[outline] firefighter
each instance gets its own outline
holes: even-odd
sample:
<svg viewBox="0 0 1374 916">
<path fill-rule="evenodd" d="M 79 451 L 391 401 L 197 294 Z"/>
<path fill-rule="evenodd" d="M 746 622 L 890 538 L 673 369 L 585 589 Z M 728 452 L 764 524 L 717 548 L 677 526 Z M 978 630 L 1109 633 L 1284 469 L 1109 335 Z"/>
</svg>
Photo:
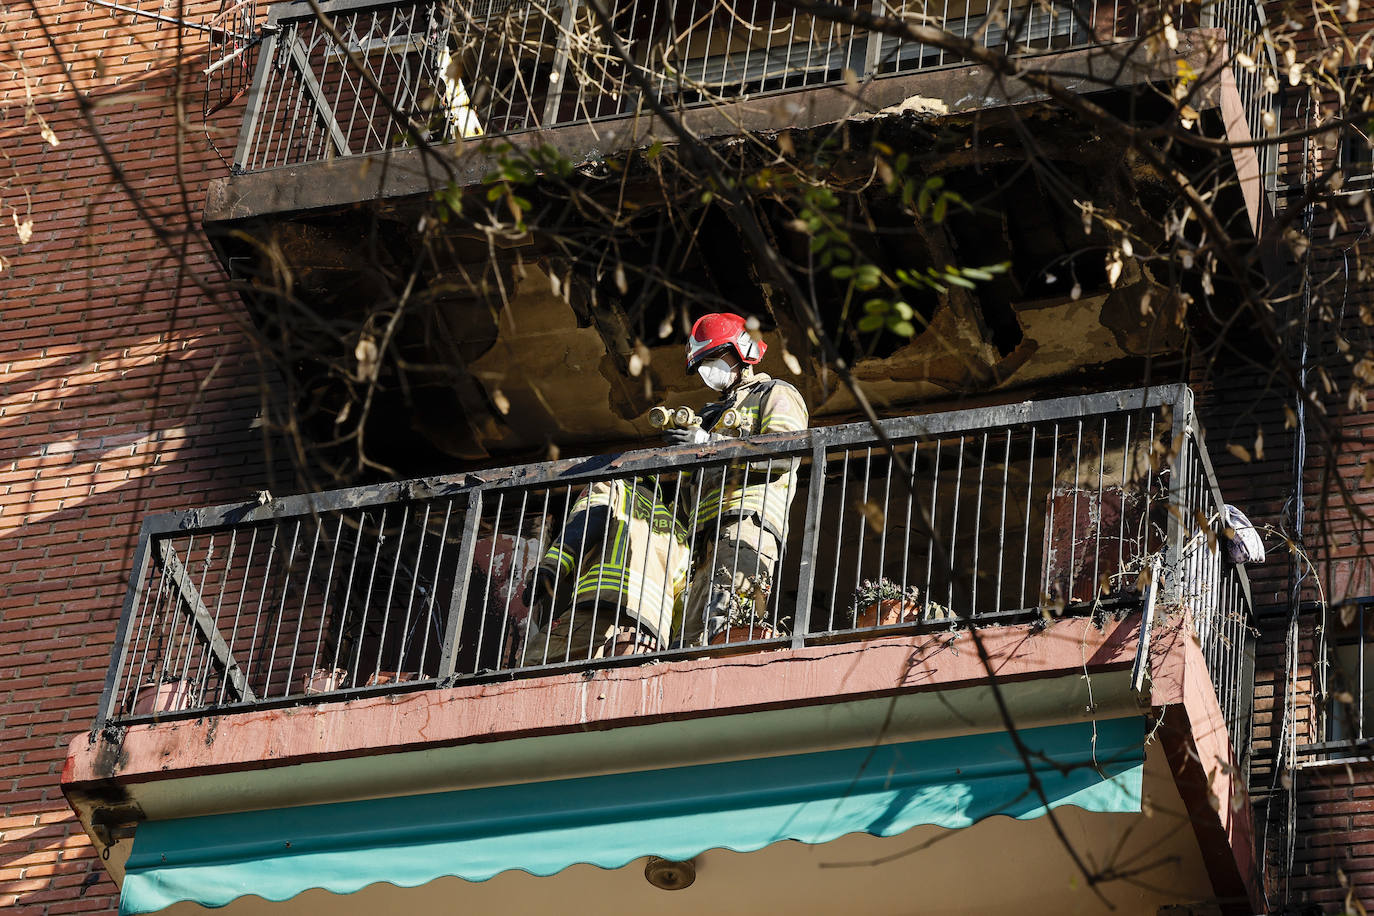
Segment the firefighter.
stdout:
<svg viewBox="0 0 1374 916">
<path fill-rule="evenodd" d="M 694 530 L 694 568 L 683 605 L 680 643 L 699 646 L 724 629 L 744 610 L 760 622 L 768 619 L 768 597 L 787 533 L 789 514 L 797 483 L 797 461 L 790 457 L 731 462 L 727 467 L 705 467 L 693 476 L 693 496 L 686 506 L 688 527 Z M 703 409 L 700 427 L 665 429 L 664 437 L 672 445 L 701 444 L 760 433 L 806 430 L 809 418 L 803 397 L 792 384 L 755 370 L 767 347 L 748 333 L 744 317 L 729 313 L 713 313 L 696 320 L 687 346 L 686 367 L 721 397 Z M 717 422 L 732 408 L 744 421 L 727 429 Z"/>
<path fill-rule="evenodd" d="M 674 518 L 654 477 L 597 481 L 587 486 L 569 509 L 561 532 L 539 563 L 523 596 L 531 614 L 520 649 L 520 666 L 528 666 L 653 651 L 668 643 L 673 624 L 676 599 L 685 585 L 690 560 L 687 529 Z"/>
</svg>

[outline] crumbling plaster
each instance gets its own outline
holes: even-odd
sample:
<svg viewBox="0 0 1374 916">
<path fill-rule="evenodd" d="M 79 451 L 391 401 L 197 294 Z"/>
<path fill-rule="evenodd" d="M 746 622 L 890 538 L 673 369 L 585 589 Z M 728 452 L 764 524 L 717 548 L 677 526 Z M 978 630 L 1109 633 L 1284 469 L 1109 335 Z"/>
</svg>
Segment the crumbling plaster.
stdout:
<svg viewBox="0 0 1374 916">
<path fill-rule="evenodd" d="M 609 356 L 598 329 L 580 325 L 575 308 L 553 288 L 547 272 L 528 264 L 507 309 L 503 311 L 496 341 L 470 368 L 494 404 L 509 404 L 509 410 L 488 428 L 493 438 L 485 444 L 492 451 L 530 447 L 544 440 L 558 444 L 632 440 L 654 435 L 645 409 L 627 419 L 625 405 L 667 403 L 701 407 L 712 394 L 685 373 L 679 345 L 648 347 L 648 362 L 639 378 L 631 377 Z M 976 319 L 949 305 L 938 309 L 928 329 L 886 358 L 858 360 L 853 372 L 876 405 L 896 407 L 957 394 L 977 394 L 1024 387 L 1108 363 L 1177 347 L 1177 317 L 1160 297 L 1148 316 L 1138 307 L 1148 281 L 1137 275 L 1139 282 L 1121 290 L 1014 304 L 1025 338 L 1012 352 L 1002 357 L 986 339 Z M 763 335 L 771 350 L 761 369 L 799 385 L 816 418 L 852 416 L 858 407 L 835 374 L 792 376 L 779 356 L 786 344 L 779 332 Z"/>
</svg>

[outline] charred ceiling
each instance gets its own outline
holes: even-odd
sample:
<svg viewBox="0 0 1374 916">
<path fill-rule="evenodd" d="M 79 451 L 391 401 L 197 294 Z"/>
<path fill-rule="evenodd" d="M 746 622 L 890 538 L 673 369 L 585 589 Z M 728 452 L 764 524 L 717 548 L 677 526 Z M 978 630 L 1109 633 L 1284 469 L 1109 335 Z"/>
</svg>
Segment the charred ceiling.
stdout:
<svg viewBox="0 0 1374 916">
<path fill-rule="evenodd" d="M 739 222 L 671 148 L 653 147 L 619 159 L 599 159 L 427 197 L 210 227 L 278 364 L 284 368 L 295 424 L 327 470 L 343 478 L 449 469 L 456 463 L 537 459 L 551 450 L 592 451 L 634 443 L 650 434 L 645 415 L 653 404 L 700 402 L 703 392 L 683 374 L 682 343 L 694 316 L 719 309 L 755 315 L 772 349 L 765 370 L 794 378 L 818 418 L 851 418 L 855 404 L 821 360 L 796 310 L 753 256 Z M 1122 147 L 1046 107 L 935 120 L 896 116 L 773 135 L 726 139 L 716 147 L 749 190 L 753 215 L 819 308 L 821 323 L 872 399 L 888 411 L 909 411 L 919 403 L 1139 378 L 1143 361 L 1179 353 L 1186 304 L 1160 258 L 1129 258 L 1113 272 L 1109 258 L 1120 226 L 1143 251 L 1160 248 L 1161 180 Z M 869 264 L 884 278 L 906 275 L 937 279 L 890 289 L 858 288 L 843 268 Z M 875 299 L 903 304 L 909 325 L 859 330 Z M 975 269 L 976 280 L 947 281 L 965 267 Z"/>
</svg>

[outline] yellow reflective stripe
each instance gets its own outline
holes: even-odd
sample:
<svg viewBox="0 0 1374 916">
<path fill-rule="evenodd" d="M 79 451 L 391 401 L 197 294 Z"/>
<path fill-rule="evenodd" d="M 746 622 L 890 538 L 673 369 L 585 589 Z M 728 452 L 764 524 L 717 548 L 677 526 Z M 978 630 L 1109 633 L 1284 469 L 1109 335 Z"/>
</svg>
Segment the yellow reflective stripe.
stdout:
<svg viewBox="0 0 1374 916">
<path fill-rule="evenodd" d="M 622 596 L 621 606 L 628 611 L 661 610 L 665 604 L 671 604 L 675 597 L 675 590 L 662 580 L 602 564 L 589 570 L 581 578 L 575 595 L 577 601 L 586 601 L 604 593 Z M 675 578 L 685 578 L 685 570 Z"/>
<path fill-rule="evenodd" d="M 554 544 L 547 551 L 544 557 L 544 562 L 555 561 L 564 573 L 571 573 L 574 565 L 574 557 L 572 553 L 561 548 L 558 544 Z"/>
</svg>

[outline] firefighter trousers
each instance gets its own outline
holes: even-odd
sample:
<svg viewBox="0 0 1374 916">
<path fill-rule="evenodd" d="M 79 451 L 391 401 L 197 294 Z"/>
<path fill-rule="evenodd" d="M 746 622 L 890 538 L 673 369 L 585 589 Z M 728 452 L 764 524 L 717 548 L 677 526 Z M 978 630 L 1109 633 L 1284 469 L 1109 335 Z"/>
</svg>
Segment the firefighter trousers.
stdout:
<svg viewBox="0 0 1374 916">
<path fill-rule="evenodd" d="M 714 523 L 703 526 L 697 537 L 695 566 L 684 604 L 681 632 L 676 644 L 691 646 L 703 645 L 716 633 L 729 625 L 731 606 L 752 608 L 756 620 L 773 624 L 772 609 L 768 597 L 773 587 L 773 579 L 780 550 L 778 538 L 761 524 L 754 515 L 722 520 L 718 535 Z"/>
<path fill-rule="evenodd" d="M 528 632 L 521 651 L 519 663 L 522 667 L 651 652 L 658 648 L 657 640 L 622 611 L 617 622 L 614 607 L 587 605 L 576 606 L 555 620 L 547 630 L 535 629 Z"/>
</svg>

